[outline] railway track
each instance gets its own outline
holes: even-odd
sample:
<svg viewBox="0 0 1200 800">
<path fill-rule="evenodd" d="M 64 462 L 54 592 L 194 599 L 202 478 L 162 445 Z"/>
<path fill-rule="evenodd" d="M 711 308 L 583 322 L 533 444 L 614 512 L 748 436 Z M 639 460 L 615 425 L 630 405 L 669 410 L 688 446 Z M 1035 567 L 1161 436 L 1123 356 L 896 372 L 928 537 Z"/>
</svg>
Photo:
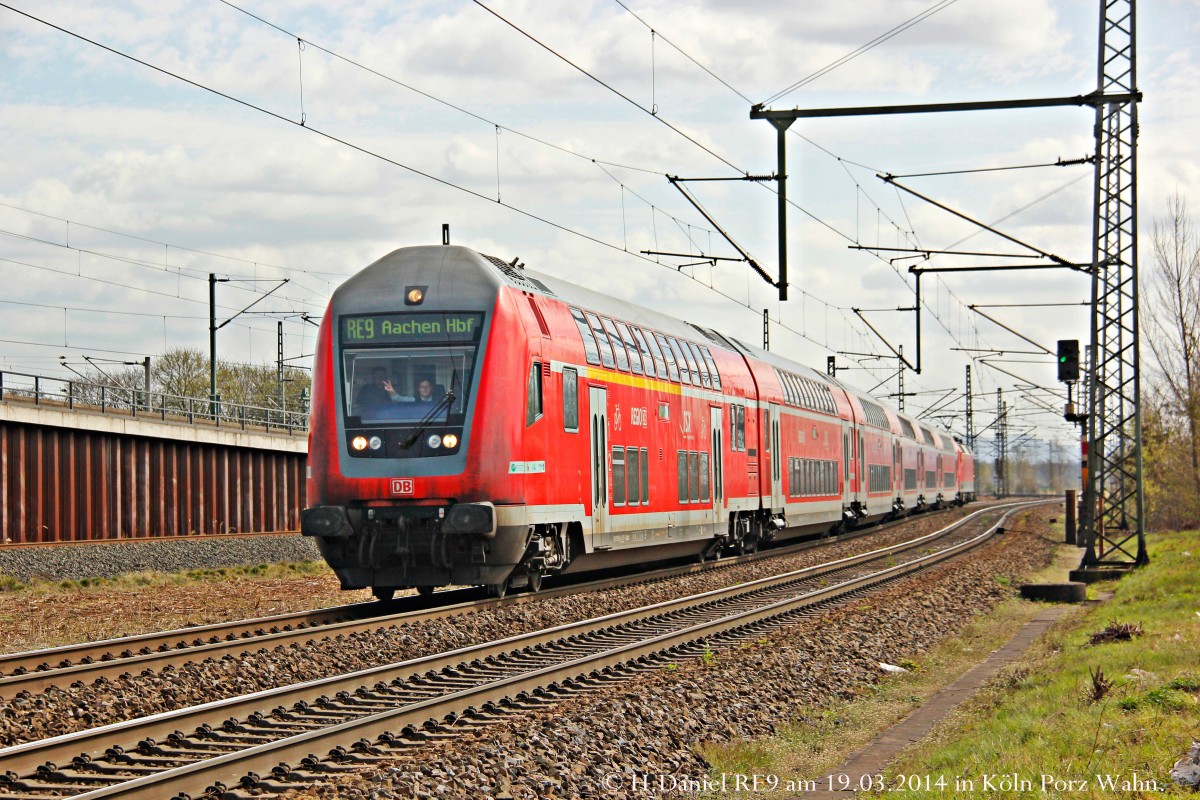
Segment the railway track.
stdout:
<svg viewBox="0 0 1200 800">
<path fill-rule="evenodd" d="M 80 681 L 89 683 L 102 678 L 112 680 L 127 672 L 162 669 L 209 658 L 245 654 L 357 632 L 453 616 L 465 611 L 497 608 L 578 593 L 653 582 L 786 555 L 887 530 L 911 520 L 902 520 L 833 537 L 784 546 L 753 554 L 723 558 L 719 561 L 671 567 L 582 583 L 558 581 L 539 592 L 513 595 L 502 599 L 485 599 L 479 589 L 446 590 L 429 597 L 404 597 L 390 603 L 368 602 L 138 635 L 40 650 L 0 655 L 0 699 L 10 699 L 24 691 L 34 693 Z"/>
<path fill-rule="evenodd" d="M 545 703 L 572 692 L 590 691 L 675 660 L 755 637 L 833 601 L 860 594 L 966 552 L 987 540 L 1008 516 L 1031 503 L 980 510 L 926 537 L 815 567 L 582 622 L 353 673 L 257 693 L 0 750 L 0 800 L 25 800 L 69 796 L 83 799 L 195 797 L 216 785 L 224 798 L 279 792 L 396 753 L 430 738 L 448 736 Z M 331 752 L 327 760 L 312 753 Z"/>
</svg>

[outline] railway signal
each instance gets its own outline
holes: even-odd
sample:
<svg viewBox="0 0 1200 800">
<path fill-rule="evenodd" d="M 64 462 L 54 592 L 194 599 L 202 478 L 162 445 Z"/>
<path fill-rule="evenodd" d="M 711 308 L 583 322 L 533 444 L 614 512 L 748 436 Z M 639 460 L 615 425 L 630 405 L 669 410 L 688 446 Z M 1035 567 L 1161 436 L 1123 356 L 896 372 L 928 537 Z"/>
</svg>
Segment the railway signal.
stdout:
<svg viewBox="0 0 1200 800">
<path fill-rule="evenodd" d="M 1058 340 L 1057 349 L 1058 381 L 1070 383 L 1079 380 L 1079 340 Z"/>
</svg>

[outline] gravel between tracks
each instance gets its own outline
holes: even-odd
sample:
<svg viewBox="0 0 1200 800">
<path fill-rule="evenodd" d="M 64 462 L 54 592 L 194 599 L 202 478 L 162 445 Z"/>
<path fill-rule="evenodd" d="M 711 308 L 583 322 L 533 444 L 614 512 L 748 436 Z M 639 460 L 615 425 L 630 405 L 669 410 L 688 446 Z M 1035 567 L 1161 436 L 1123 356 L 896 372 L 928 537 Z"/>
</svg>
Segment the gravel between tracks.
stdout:
<svg viewBox="0 0 1200 800">
<path fill-rule="evenodd" d="M 412 658 L 637 607 L 667 599 L 731 585 L 873 549 L 927 533 L 949 524 L 963 511 L 915 519 L 902 530 L 895 529 L 791 555 L 663 581 L 485 611 L 467 612 L 447 618 L 322 641 L 314 646 L 300 644 L 265 652 L 202 662 L 85 685 L 51 689 L 36 695 L 24 694 L 0 703 L 0 747 L 20 743 L 242 694 Z"/>
<path fill-rule="evenodd" d="M 853 602 L 764 637 L 755 644 L 666 670 L 482 729 L 453 740 L 432 742 L 409 752 L 391 764 L 285 795 L 288 800 L 387 800 L 391 798 L 493 798 L 600 797 L 612 800 L 666 796 L 716 796 L 721 793 L 685 791 L 683 781 L 705 779 L 709 767 L 697 750 L 705 742 L 721 743 L 770 735 L 782 725 L 799 720 L 798 709 L 865 694 L 879 677 L 878 664 L 913 656 L 1013 594 L 1012 583 L 1050 561 L 1050 544 L 1035 534 L 1012 532 L 972 556 L 905 580 L 872 595 L 868 602 Z M 1047 512 L 1033 512 L 1043 524 Z"/>
<path fill-rule="evenodd" d="M 263 535 L 250 537 L 193 538 L 176 540 L 100 542 L 72 545 L 24 547 L 0 547 L 0 576 L 7 576 L 24 583 L 39 578 L 53 583 L 90 578 L 112 578 L 126 573 L 150 570 L 164 572 L 320 559 L 314 540 L 298 535 Z"/>
</svg>

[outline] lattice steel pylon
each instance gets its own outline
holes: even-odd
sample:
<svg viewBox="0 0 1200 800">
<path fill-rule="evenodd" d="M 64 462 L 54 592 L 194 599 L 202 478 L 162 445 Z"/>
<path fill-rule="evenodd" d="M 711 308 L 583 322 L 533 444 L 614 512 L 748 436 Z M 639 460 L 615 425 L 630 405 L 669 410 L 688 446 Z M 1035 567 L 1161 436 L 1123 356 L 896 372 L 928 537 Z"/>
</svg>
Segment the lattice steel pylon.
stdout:
<svg viewBox="0 0 1200 800">
<path fill-rule="evenodd" d="M 1098 104 L 1096 111 L 1095 223 L 1093 239 L 1092 322 L 1092 364 L 1088 384 L 1088 477 L 1080 523 L 1087 545 L 1081 568 L 1141 565 L 1147 563 L 1144 533 L 1144 500 L 1141 438 L 1137 238 L 1137 109 L 1135 0 L 1102 0 L 1098 72 L 1099 94 L 1127 93 L 1131 100 Z"/>
</svg>

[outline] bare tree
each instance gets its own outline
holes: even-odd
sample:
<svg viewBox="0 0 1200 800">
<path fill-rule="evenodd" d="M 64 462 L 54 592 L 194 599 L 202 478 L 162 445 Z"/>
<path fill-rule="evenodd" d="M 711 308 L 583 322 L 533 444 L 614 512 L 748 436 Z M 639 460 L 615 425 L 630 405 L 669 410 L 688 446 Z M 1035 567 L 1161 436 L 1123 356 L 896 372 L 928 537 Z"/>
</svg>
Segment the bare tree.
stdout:
<svg viewBox="0 0 1200 800">
<path fill-rule="evenodd" d="M 207 397 L 209 389 L 209 369 L 208 358 L 198 350 L 178 348 L 165 353 L 154 361 L 152 373 L 156 391 L 171 395 L 201 398 Z"/>
<path fill-rule="evenodd" d="M 1167 216 L 1154 222 L 1152 238 L 1154 266 L 1150 295 L 1151 306 L 1146 315 L 1149 347 L 1154 358 L 1152 382 L 1158 389 L 1152 403 L 1155 412 L 1150 419 L 1159 427 L 1151 441 L 1172 451 L 1162 457 L 1185 472 L 1166 497 L 1200 510 L 1200 396 L 1200 239 L 1189 215 L 1185 198 L 1177 193 L 1168 198 Z"/>
</svg>

